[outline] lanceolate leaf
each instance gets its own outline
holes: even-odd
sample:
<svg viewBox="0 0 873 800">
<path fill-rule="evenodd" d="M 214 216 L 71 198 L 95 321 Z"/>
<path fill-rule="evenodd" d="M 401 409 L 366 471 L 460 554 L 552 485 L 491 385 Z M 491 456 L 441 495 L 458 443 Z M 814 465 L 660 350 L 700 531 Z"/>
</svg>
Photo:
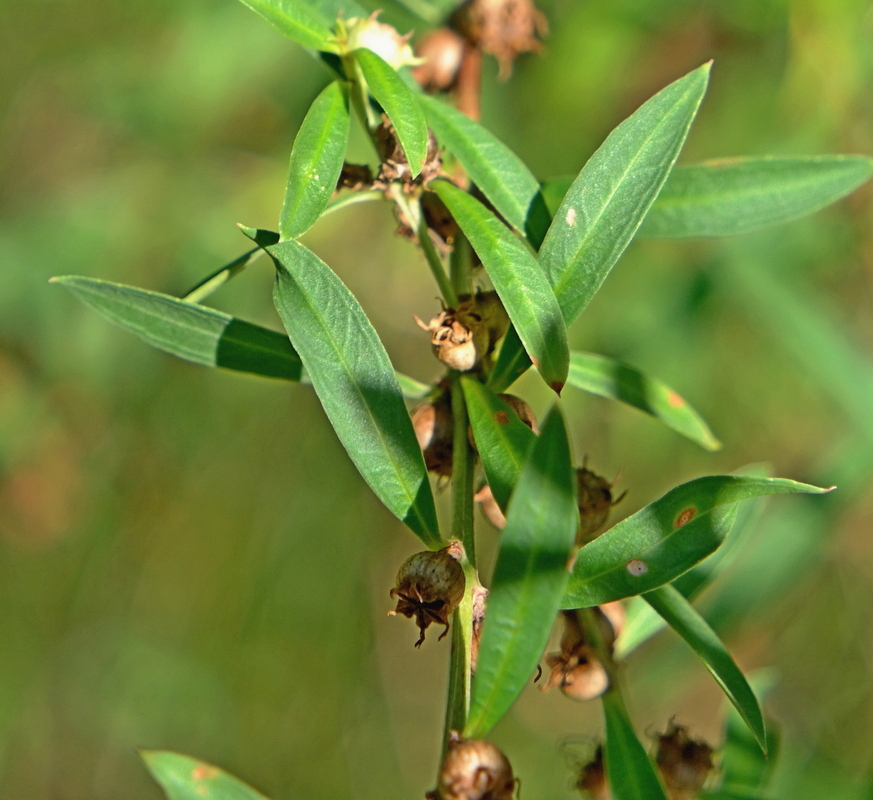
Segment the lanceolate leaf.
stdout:
<svg viewBox="0 0 873 800">
<path fill-rule="evenodd" d="M 578 520 L 574 470 L 564 421 L 558 409 L 553 407 L 525 462 L 509 507 L 506 526 L 503 530 L 487 606 L 465 735 L 474 739 L 485 735 L 506 712 L 525 686 L 531 681 L 550 634 L 567 579 L 567 564 L 573 549 Z"/>
<path fill-rule="evenodd" d="M 549 278 L 568 324 L 584 309 L 630 241 L 662 187 L 681 149 L 707 87 L 710 64 L 706 64 L 661 91 L 615 129 L 584 167 L 561 204 L 540 250 L 539 260 Z"/>
<path fill-rule="evenodd" d="M 273 25 L 284 35 L 301 45 L 325 52 L 337 52 L 337 45 L 331 29 L 333 21 L 304 0 L 240 0 L 247 6 Z"/>
<path fill-rule="evenodd" d="M 649 591 L 672 581 L 718 548 L 729 531 L 736 511 L 731 505 L 746 498 L 785 493 L 822 493 L 828 490 L 784 479 L 744 477 L 725 475 L 700 478 L 678 486 L 659 499 L 613 527 L 580 550 L 563 602 L 565 608 L 587 607 Z"/>
<path fill-rule="evenodd" d="M 510 496 L 517 482 L 527 455 L 536 437 L 511 408 L 476 379 L 464 376 L 461 381 L 477 450 L 493 495 L 501 509 L 506 511 Z"/>
<path fill-rule="evenodd" d="M 440 541 L 433 498 L 423 459 L 389 359 L 379 338 L 356 299 L 329 267 L 310 251 L 295 241 L 288 241 L 266 248 L 278 268 L 274 300 L 292 343 L 299 353 L 314 388 L 339 438 L 364 478 L 388 509 L 401 519 L 431 547 L 439 547 Z"/>
<path fill-rule="evenodd" d="M 380 104 L 393 125 L 414 177 L 420 173 L 427 154 L 428 141 L 427 124 L 417 98 L 398 75 L 394 69 L 378 55 L 369 49 L 362 48 L 355 51 L 355 55 L 372 95 Z"/>
<path fill-rule="evenodd" d="M 219 367 L 271 377 L 296 381 L 301 379 L 302 366 L 300 358 L 285 335 L 238 319 L 224 313 L 163 294 L 101 280 L 72 276 L 52 279 L 68 289 L 83 302 L 111 321 L 130 331 L 152 345 L 182 359 L 210 367 Z"/>
<path fill-rule="evenodd" d="M 659 419 L 669 427 L 709 450 L 717 450 L 720 444 L 701 417 L 673 390 L 661 382 L 626 364 L 593 353 L 573 352 L 571 356 L 568 384 L 582 390 L 604 397 L 620 400 Z"/>
<path fill-rule="evenodd" d="M 283 239 L 296 239 L 308 230 L 318 219 L 326 207 L 335 189 L 343 164 L 349 129 L 348 93 L 345 85 L 336 81 L 327 86 L 315 100 L 305 118 L 295 140 L 291 155 L 285 198 L 280 218 L 280 233 Z"/>
<path fill-rule="evenodd" d="M 243 782 L 220 769 L 205 762 L 172 752 L 142 750 L 140 754 L 151 774 L 167 795 L 168 800 L 267 800 L 264 796 Z"/>
<path fill-rule="evenodd" d="M 569 367 L 569 354 L 566 329 L 560 307 L 538 263 L 523 244 L 489 211 L 473 197 L 447 181 L 435 181 L 432 186 L 443 201 L 479 256 L 529 356 L 548 385 L 559 394 L 565 383 Z"/>
<path fill-rule="evenodd" d="M 814 212 L 850 193 L 873 176 L 873 159 L 861 156 L 815 156 L 811 157 L 777 157 L 722 159 L 679 168 L 673 171 L 640 229 L 640 235 L 661 238 L 713 237 L 737 234 L 798 218 Z"/>
<path fill-rule="evenodd" d="M 471 179 L 484 194 L 500 215 L 517 231 L 528 238 L 535 250 L 540 246 L 550 221 L 549 214 L 541 196 L 539 183 L 523 162 L 508 148 L 485 128 L 459 111 L 434 98 L 421 95 L 419 99 L 426 114 L 428 123 L 440 143 L 457 157 Z"/>
<path fill-rule="evenodd" d="M 696 652 L 747 724 L 762 750 L 766 753 L 766 735 L 763 717 L 758 701 L 743 674 L 713 630 L 676 588 L 666 585 L 642 596 L 658 613 Z"/>
<path fill-rule="evenodd" d="M 606 729 L 605 762 L 607 776 L 613 800 L 666 800 L 666 795 L 645 749 L 636 734 L 619 695 L 614 689 L 606 693 L 602 698 Z"/>
</svg>

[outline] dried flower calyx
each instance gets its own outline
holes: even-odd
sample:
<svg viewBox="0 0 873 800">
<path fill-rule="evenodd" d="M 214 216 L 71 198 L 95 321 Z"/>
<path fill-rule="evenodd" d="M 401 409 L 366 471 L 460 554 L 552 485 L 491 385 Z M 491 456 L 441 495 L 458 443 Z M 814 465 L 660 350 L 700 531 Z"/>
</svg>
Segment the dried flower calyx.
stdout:
<svg viewBox="0 0 873 800">
<path fill-rule="evenodd" d="M 516 784 L 511 765 L 506 757 L 496 746 L 485 740 L 464 740 L 453 730 L 447 753 L 442 765 L 437 788 L 426 795 L 427 800 L 512 800 Z"/>
<path fill-rule="evenodd" d="M 604 478 L 583 466 L 577 469 L 577 493 L 580 516 L 580 527 L 575 544 L 580 547 L 594 539 L 605 524 L 609 516 L 610 509 L 624 498 L 624 493 L 614 500 L 611 492 L 615 482 L 609 482 Z"/>
<path fill-rule="evenodd" d="M 579 700 L 589 700 L 601 696 L 609 687 L 609 678 L 604 667 L 596 657 L 586 638 L 575 611 L 565 611 L 560 614 L 564 622 L 564 630 L 561 640 L 561 653 L 546 655 L 545 660 L 551 671 L 546 682 L 542 687 L 543 691 L 557 687 L 567 696 Z"/>
<path fill-rule="evenodd" d="M 656 767 L 665 785 L 670 800 L 691 800 L 696 797 L 703 787 L 714 766 L 712 756 L 714 751 L 705 741 L 692 739 L 688 734 L 687 728 L 671 721 L 668 731 L 658 736 L 658 743 L 655 758 Z"/>
<path fill-rule="evenodd" d="M 414 318 L 421 328 L 431 333 L 431 342 L 434 355 L 450 368 L 464 372 L 474 370 L 486 356 L 490 354 L 496 343 L 508 331 L 509 319 L 495 291 L 460 296 L 457 308 L 445 308 L 427 324 L 418 318 Z"/>
<path fill-rule="evenodd" d="M 414 554 L 403 563 L 398 573 L 395 586 L 389 595 L 397 600 L 396 608 L 388 615 L 401 614 L 409 618 L 414 618 L 420 630 L 420 637 L 414 646 L 419 647 L 425 639 L 425 631 L 432 622 L 445 626 L 439 639 L 444 638 L 449 629 L 449 617 L 463 599 L 465 588 L 465 576 L 459 561 L 461 554 L 460 544 L 455 542 L 440 551 L 425 551 Z"/>
<path fill-rule="evenodd" d="M 500 76 L 503 80 L 509 77 L 515 57 L 520 53 L 541 51 L 542 46 L 538 38 L 546 35 L 548 27 L 545 17 L 536 8 L 531 0 L 468 0 L 456 10 L 451 19 L 451 25 L 476 48 L 497 57 L 500 68 Z"/>
</svg>

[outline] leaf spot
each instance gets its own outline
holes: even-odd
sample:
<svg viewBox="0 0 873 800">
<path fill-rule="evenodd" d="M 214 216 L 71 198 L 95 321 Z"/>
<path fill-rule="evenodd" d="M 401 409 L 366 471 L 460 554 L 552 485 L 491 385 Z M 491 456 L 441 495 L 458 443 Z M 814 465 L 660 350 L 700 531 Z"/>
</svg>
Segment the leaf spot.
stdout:
<svg viewBox="0 0 873 800">
<path fill-rule="evenodd" d="M 202 764 L 195 767 L 192 771 L 191 775 L 194 780 L 199 781 L 214 777 L 218 774 L 217 768 Z"/>
<path fill-rule="evenodd" d="M 570 228 L 574 227 L 576 220 L 577 213 L 574 208 L 570 207 L 567 211 L 565 218 L 566 223 Z"/>
<path fill-rule="evenodd" d="M 648 567 L 646 563 L 637 559 L 633 559 L 626 564 L 626 567 L 629 573 L 634 576 L 640 576 L 644 574 L 648 571 Z"/>
<path fill-rule="evenodd" d="M 494 419 L 496 423 L 502 426 L 507 425 L 509 421 L 509 417 L 506 411 L 501 410 L 494 413 Z"/>
<path fill-rule="evenodd" d="M 675 392 L 676 391 L 671 390 L 668 395 L 668 402 L 670 406 L 676 408 L 680 408 L 684 406 L 685 402 L 683 398 Z"/>
<path fill-rule="evenodd" d="M 678 529 L 689 522 L 693 518 L 696 513 L 696 508 L 691 507 L 682 511 L 677 517 L 673 526 Z"/>
</svg>

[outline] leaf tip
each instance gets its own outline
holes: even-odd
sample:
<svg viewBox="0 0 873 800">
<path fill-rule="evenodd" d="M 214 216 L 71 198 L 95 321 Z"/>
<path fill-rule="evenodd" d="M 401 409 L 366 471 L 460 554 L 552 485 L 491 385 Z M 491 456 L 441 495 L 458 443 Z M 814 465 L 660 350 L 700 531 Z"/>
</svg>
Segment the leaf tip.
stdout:
<svg viewBox="0 0 873 800">
<path fill-rule="evenodd" d="M 555 381 L 550 384 L 550 388 L 560 397 L 562 391 L 566 383 L 562 381 Z"/>
<path fill-rule="evenodd" d="M 241 230 L 243 234 L 254 241 L 257 235 L 257 229 L 252 227 L 247 226 L 241 223 L 236 223 L 237 227 Z"/>
</svg>

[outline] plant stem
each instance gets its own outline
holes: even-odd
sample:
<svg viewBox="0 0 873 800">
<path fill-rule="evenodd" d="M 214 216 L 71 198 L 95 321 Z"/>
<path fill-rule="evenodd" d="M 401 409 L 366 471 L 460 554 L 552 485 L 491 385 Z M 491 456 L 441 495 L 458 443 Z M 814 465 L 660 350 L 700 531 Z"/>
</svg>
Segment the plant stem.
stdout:
<svg viewBox="0 0 873 800">
<path fill-rule="evenodd" d="M 450 257 L 450 274 L 453 287 L 458 295 L 469 295 L 473 293 L 471 265 L 471 251 L 469 242 L 460 232 L 456 237 Z"/>
<path fill-rule="evenodd" d="M 419 209 L 420 220 L 417 231 L 419 243 L 446 304 L 451 307 L 456 307 L 458 303 L 457 294 L 445 270 L 441 259 L 429 235 L 427 223 Z"/>
</svg>

